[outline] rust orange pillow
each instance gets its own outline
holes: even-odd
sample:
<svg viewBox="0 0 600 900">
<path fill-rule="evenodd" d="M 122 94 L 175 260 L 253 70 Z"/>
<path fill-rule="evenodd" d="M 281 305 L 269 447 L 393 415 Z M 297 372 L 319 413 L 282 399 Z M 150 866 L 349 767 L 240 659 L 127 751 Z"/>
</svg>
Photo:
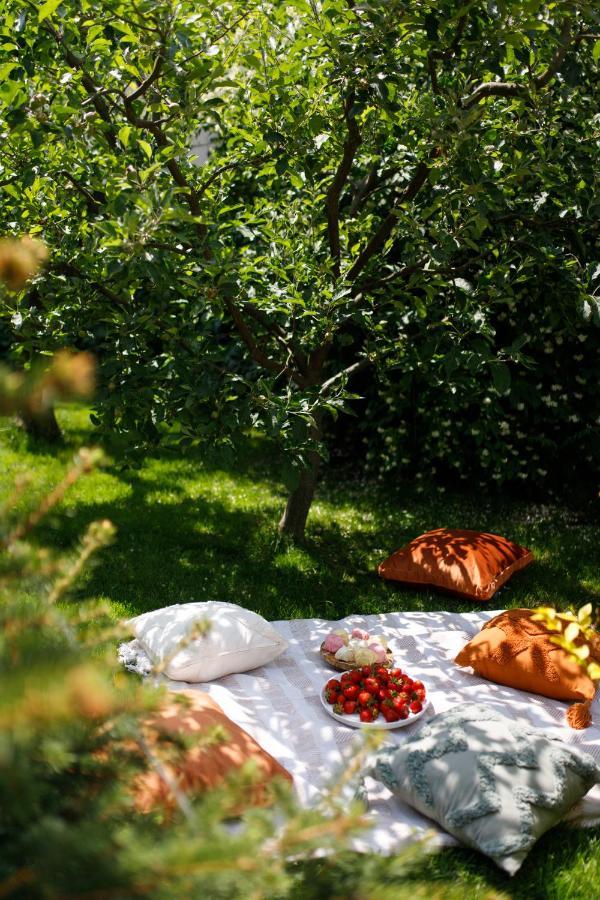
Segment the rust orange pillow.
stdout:
<svg viewBox="0 0 600 900">
<path fill-rule="evenodd" d="M 543 623 L 532 619 L 533 611 L 526 609 L 510 609 L 490 620 L 474 638 L 461 651 L 454 661 L 460 666 L 471 666 L 478 675 L 496 683 L 560 700 L 571 701 L 591 701 L 595 694 L 595 684 L 569 654 L 550 640 L 551 636 Z M 569 711 L 569 722 L 575 727 L 585 727 L 588 710 L 588 705 L 579 704 Z"/>
<path fill-rule="evenodd" d="M 292 776 L 244 730 L 227 717 L 219 705 L 206 693 L 195 691 L 182 691 L 189 701 L 189 707 L 168 699 L 162 709 L 148 720 L 146 738 L 159 757 L 160 734 L 177 734 L 192 740 L 191 746 L 184 747 L 178 755 L 164 764 L 165 775 L 184 793 L 197 793 L 221 785 L 228 776 L 240 771 L 249 760 L 255 765 L 255 775 L 249 788 L 248 796 L 243 798 L 245 805 L 267 805 L 272 798 L 268 785 L 276 777 L 292 782 Z M 175 806 L 175 798 L 165 778 L 156 771 L 151 771 L 138 778 L 134 790 L 136 808 L 142 812 L 148 812 L 157 807 L 170 810 Z M 224 740 L 207 744 L 199 740 L 218 725 L 224 732 Z M 195 747 L 193 741 L 197 736 L 199 742 Z"/>
<path fill-rule="evenodd" d="M 534 560 L 531 551 L 501 536 L 476 531 L 440 528 L 421 535 L 394 553 L 378 566 L 378 572 L 383 578 L 397 581 L 410 585 L 433 587 L 471 600 L 486 601 L 518 571 L 530 564 Z"/>
</svg>

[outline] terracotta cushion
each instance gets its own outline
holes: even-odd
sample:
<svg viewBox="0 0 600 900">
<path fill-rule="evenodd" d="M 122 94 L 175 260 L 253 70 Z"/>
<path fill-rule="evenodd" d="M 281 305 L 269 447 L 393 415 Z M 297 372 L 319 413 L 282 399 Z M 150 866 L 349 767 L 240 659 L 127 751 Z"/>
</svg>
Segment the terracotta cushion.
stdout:
<svg viewBox="0 0 600 900">
<path fill-rule="evenodd" d="M 433 587 L 471 600 L 486 601 L 516 572 L 533 562 L 532 552 L 505 538 L 495 535 L 476 531 L 440 528 L 421 535 L 394 553 L 378 566 L 378 572 L 383 578 L 413 585 Z"/>
<path fill-rule="evenodd" d="M 164 756 L 160 748 L 160 735 L 173 733 L 188 738 L 188 745 L 176 753 L 175 760 L 171 756 L 163 767 L 182 792 L 195 794 L 222 785 L 227 777 L 239 772 L 245 764 L 252 762 L 254 771 L 247 795 L 243 796 L 243 805 L 267 805 L 274 798 L 268 787 L 274 778 L 282 778 L 291 783 L 293 779 L 289 772 L 268 753 L 246 732 L 227 717 L 221 708 L 208 694 L 197 691 L 181 691 L 189 701 L 189 706 L 184 706 L 173 700 L 168 700 L 160 711 L 147 720 L 145 737 L 158 757 Z M 135 805 L 139 811 L 148 812 L 158 806 L 168 809 L 174 808 L 175 799 L 165 780 L 155 771 L 151 771 L 138 778 L 134 789 Z M 193 744 L 196 737 L 201 743 L 216 725 L 222 729 L 224 739 L 217 742 Z"/>
<path fill-rule="evenodd" d="M 532 620 L 533 610 L 513 609 L 504 612 L 490 620 L 476 636 L 459 653 L 455 661 L 459 666 L 471 666 L 478 675 L 496 683 L 560 700 L 573 701 L 592 700 L 595 693 L 595 684 L 569 654 L 550 640 L 551 636 L 542 622 Z"/>
</svg>

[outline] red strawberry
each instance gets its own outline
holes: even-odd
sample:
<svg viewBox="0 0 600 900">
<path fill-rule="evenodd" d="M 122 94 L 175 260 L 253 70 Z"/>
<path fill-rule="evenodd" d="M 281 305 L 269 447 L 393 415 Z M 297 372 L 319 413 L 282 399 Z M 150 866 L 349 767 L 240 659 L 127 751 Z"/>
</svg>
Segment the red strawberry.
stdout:
<svg viewBox="0 0 600 900">
<path fill-rule="evenodd" d="M 400 679 L 403 675 L 402 670 L 398 668 L 394 668 L 396 669 L 390 670 L 390 677 L 393 679 Z"/>
<path fill-rule="evenodd" d="M 382 714 L 386 722 L 390 723 L 398 721 L 400 717 L 397 712 L 393 709 L 385 706 L 382 710 Z"/>
<path fill-rule="evenodd" d="M 387 669 L 383 666 L 378 666 L 376 669 L 375 674 L 379 681 L 385 684 L 389 681 L 389 673 Z"/>
<path fill-rule="evenodd" d="M 359 715 L 362 722 L 369 722 L 373 721 L 372 714 L 370 709 L 365 708 L 361 710 Z"/>
<path fill-rule="evenodd" d="M 339 692 L 341 688 L 341 682 L 336 679 L 330 679 L 325 686 L 327 691 L 332 691 Z"/>
<path fill-rule="evenodd" d="M 364 707 L 371 705 L 373 701 L 373 697 L 371 693 L 367 691 L 361 691 L 358 695 L 357 699 L 359 704 Z"/>
<path fill-rule="evenodd" d="M 343 705 L 343 710 L 345 714 L 353 715 L 356 711 L 357 703 L 352 700 L 346 700 Z"/>
<path fill-rule="evenodd" d="M 340 702 L 341 695 L 334 691 L 326 691 L 326 699 L 329 704 L 333 705 Z"/>
<path fill-rule="evenodd" d="M 343 696 L 348 700 L 356 700 L 360 691 L 359 686 L 355 684 L 349 684 L 343 688 Z"/>
<path fill-rule="evenodd" d="M 407 706 L 403 705 L 398 709 L 396 711 L 400 719 L 404 720 L 404 719 L 408 718 L 409 714 L 409 710 Z"/>
<path fill-rule="evenodd" d="M 421 702 L 417 700 L 414 701 L 410 703 L 410 708 L 411 712 L 415 714 L 421 711 L 423 707 L 422 706 Z"/>
<path fill-rule="evenodd" d="M 354 684 L 359 685 L 363 677 L 360 670 L 355 670 L 350 671 L 350 681 Z"/>
<path fill-rule="evenodd" d="M 340 680 L 342 685 L 343 685 L 347 684 L 351 682 L 351 672 L 347 671 L 342 674 L 342 675 Z"/>
<path fill-rule="evenodd" d="M 367 677 L 364 681 L 364 689 L 370 693 L 376 695 L 380 687 L 379 683 L 376 678 L 372 677 Z"/>
<path fill-rule="evenodd" d="M 371 674 L 371 667 L 369 666 L 362 666 L 360 670 L 362 677 L 366 678 L 370 676 Z"/>
</svg>

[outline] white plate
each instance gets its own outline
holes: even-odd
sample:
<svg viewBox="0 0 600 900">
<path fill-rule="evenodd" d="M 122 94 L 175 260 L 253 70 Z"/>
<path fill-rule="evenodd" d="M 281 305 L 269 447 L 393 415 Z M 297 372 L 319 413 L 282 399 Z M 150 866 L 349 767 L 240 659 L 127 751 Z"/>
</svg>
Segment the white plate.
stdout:
<svg viewBox="0 0 600 900">
<path fill-rule="evenodd" d="M 333 710 L 333 706 L 325 700 L 325 687 L 319 695 L 322 704 L 325 709 L 333 718 L 342 723 L 351 727 L 368 729 L 391 730 L 411 725 L 423 716 L 429 705 L 429 700 L 427 696 L 423 704 L 422 710 L 416 714 L 410 713 L 408 718 L 394 722 L 386 722 L 381 715 L 373 722 L 362 722 L 358 715 L 338 714 Z"/>
</svg>

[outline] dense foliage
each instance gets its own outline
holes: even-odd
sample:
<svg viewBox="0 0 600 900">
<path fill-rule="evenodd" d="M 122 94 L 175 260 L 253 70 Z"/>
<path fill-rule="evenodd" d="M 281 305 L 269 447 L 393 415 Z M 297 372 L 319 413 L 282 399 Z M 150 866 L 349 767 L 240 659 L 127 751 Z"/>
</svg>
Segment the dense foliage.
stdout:
<svg viewBox="0 0 600 900">
<path fill-rule="evenodd" d="M 379 378 L 398 411 L 388 425 L 377 400 L 371 416 L 392 439 L 403 425 L 406 391 L 424 393 L 423 413 L 436 427 L 416 430 L 430 460 L 453 453 L 463 424 L 436 447 L 440 406 L 452 410 L 466 396 L 501 398 L 494 408 L 523 402 L 509 377 L 527 362 L 529 335 L 521 330 L 523 297 L 547 307 L 549 328 L 582 317 L 581 329 L 599 317 L 594 288 L 598 210 L 593 188 L 597 151 L 598 48 L 595 3 L 524 1 L 468 4 L 458 0 L 353 4 L 344 0 L 205 4 L 123 0 L 92 2 L 3 0 L 2 87 L 2 226 L 11 230 L 42 231 L 54 250 L 49 279 L 10 309 L 13 351 L 20 359 L 66 344 L 95 351 L 101 363 L 97 423 L 139 445 L 160 440 L 227 439 L 251 425 L 276 436 L 285 451 L 291 492 L 282 529 L 300 537 L 317 481 L 325 421 L 348 406 L 354 375 L 369 372 L 368 388 Z M 217 149 L 202 169 L 188 159 L 192 138 L 200 126 L 214 133 Z M 510 467 L 525 446 L 502 448 L 497 476 Z M 521 382 L 531 397 L 539 376 Z M 477 399 L 462 417 L 479 418 Z M 518 430 L 507 412 L 500 421 Z"/>
<path fill-rule="evenodd" d="M 241 771 L 222 787 L 191 797 L 178 791 L 164 763 L 174 763 L 189 744 L 157 734 L 148 717 L 162 702 L 162 691 L 118 670 L 114 640 L 128 632 L 109 618 L 107 607 L 96 603 L 69 604 L 65 597 L 93 554 L 111 541 L 116 530 L 109 520 L 90 523 L 75 553 L 61 556 L 36 543 L 35 529 L 58 505 L 69 488 L 98 464 L 99 452 L 80 450 L 61 482 L 44 498 L 18 513 L 32 482 L 21 477 L 0 515 L 0 892 L 2 897 L 27 898 L 104 897 L 108 898 L 202 896 L 230 898 L 288 896 L 303 879 L 303 871 L 293 873 L 288 858 L 309 855 L 318 847 L 341 851 L 362 822 L 361 810 L 342 801 L 342 781 L 323 795 L 321 808 L 300 811 L 285 787 L 273 785 L 275 809 L 240 812 L 254 776 L 251 770 Z M 80 361 L 63 359 L 27 383 L 20 376 L 0 370 L 0 410 L 8 412 L 54 394 L 59 378 L 63 397 L 79 396 L 90 378 L 83 379 Z M 174 813 L 157 806 L 143 815 L 135 802 L 136 779 L 149 772 L 157 773 L 174 793 Z M 227 739 L 226 729 L 212 729 L 194 738 L 202 746 Z M 239 821 L 235 831 L 230 827 L 233 816 Z M 356 754 L 357 770 L 364 755 Z"/>
</svg>

